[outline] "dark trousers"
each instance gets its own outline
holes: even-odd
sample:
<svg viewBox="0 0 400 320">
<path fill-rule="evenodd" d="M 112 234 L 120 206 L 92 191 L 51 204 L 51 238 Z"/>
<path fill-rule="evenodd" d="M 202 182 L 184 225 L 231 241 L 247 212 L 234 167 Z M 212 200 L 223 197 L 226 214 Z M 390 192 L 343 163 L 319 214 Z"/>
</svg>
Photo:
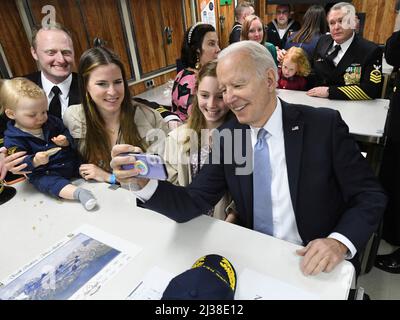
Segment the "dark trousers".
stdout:
<svg viewBox="0 0 400 320">
<path fill-rule="evenodd" d="M 380 178 L 382 185 L 387 193 L 388 199 L 388 203 L 383 220 L 383 231 L 382 238 L 393 245 L 400 245 L 400 141 L 395 141 L 388 139 L 386 146 L 385 146 L 380 174 Z"/>
</svg>

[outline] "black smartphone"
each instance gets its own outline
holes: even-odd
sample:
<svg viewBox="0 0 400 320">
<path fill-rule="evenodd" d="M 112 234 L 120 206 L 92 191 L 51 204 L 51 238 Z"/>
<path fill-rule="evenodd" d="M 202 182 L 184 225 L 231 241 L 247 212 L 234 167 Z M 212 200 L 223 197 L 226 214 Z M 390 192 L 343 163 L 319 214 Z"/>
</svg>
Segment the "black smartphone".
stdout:
<svg viewBox="0 0 400 320">
<path fill-rule="evenodd" d="M 156 154 L 136 153 L 126 153 L 123 155 L 130 156 L 134 156 L 136 159 L 136 163 L 132 164 L 123 165 L 121 169 L 128 170 L 135 168 L 139 169 L 139 174 L 136 178 L 144 178 L 160 180 L 167 180 L 168 177 L 164 161 L 161 156 Z"/>
<path fill-rule="evenodd" d="M 4 179 L 4 184 L 7 185 L 12 185 L 19 182 L 26 180 L 26 177 L 23 175 L 18 174 L 14 174 L 10 172 L 7 172 L 6 177 Z"/>
</svg>

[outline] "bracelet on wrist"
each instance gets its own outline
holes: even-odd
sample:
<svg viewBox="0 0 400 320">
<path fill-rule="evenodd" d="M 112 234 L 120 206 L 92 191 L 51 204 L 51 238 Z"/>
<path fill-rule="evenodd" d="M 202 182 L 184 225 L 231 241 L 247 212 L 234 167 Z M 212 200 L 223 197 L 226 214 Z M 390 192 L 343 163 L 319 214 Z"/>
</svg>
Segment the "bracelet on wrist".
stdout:
<svg viewBox="0 0 400 320">
<path fill-rule="evenodd" d="M 116 184 L 117 183 L 116 176 L 113 174 L 110 175 L 109 183 L 112 184 Z"/>
</svg>

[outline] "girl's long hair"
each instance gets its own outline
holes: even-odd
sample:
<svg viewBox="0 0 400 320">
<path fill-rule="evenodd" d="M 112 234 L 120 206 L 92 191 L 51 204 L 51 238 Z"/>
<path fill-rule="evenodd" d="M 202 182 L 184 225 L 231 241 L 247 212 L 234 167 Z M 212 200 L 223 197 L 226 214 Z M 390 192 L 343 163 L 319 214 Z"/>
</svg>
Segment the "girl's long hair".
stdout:
<svg viewBox="0 0 400 320">
<path fill-rule="evenodd" d="M 86 121 L 86 132 L 84 148 L 82 151 L 83 160 L 96 165 L 107 171 L 111 170 L 110 166 L 112 142 L 109 140 L 105 122 L 98 109 L 87 90 L 88 83 L 91 72 L 100 66 L 115 64 L 120 68 L 124 85 L 124 97 L 121 104 L 120 117 L 120 136 L 125 143 L 141 147 L 145 152 L 146 146 L 139 135 L 137 127 L 134 121 L 137 105 L 133 104 L 127 82 L 123 64 L 117 55 L 110 50 L 104 47 L 94 47 L 84 52 L 81 56 L 78 71 L 79 86 L 82 99 L 82 103 Z"/>
<path fill-rule="evenodd" d="M 197 133 L 199 148 L 201 144 L 201 130 L 207 128 L 206 120 L 204 116 L 199 107 L 198 99 L 196 94 L 193 101 L 192 112 L 188 120 L 188 128 L 193 130 Z M 204 77 L 208 77 L 206 76 L 217 78 L 216 70 L 217 64 L 217 60 L 212 60 L 203 65 L 199 71 L 197 76 L 196 83 L 195 87 L 197 92 L 200 83 Z M 230 111 L 225 115 L 225 120 L 230 115 Z M 189 137 L 186 139 L 189 140 Z"/>
<path fill-rule="evenodd" d="M 322 35 L 326 33 L 328 29 L 325 10 L 322 6 L 318 5 L 312 5 L 306 12 L 303 17 L 303 23 L 301 28 L 292 39 L 292 42 L 301 43 L 309 43 L 314 35 L 318 34 Z"/>
</svg>

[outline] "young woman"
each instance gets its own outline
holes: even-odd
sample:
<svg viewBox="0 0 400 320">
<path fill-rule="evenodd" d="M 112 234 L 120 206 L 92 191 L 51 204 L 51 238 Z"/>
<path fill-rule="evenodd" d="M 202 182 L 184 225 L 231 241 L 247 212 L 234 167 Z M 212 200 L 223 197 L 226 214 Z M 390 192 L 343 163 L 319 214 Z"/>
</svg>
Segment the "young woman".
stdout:
<svg viewBox="0 0 400 320">
<path fill-rule="evenodd" d="M 218 45 L 218 38 L 214 27 L 211 24 L 197 23 L 187 30 L 185 34 L 181 50 L 181 62 L 184 68 L 184 69 L 178 72 L 173 85 L 172 94 L 172 111 L 179 116 L 182 122 L 186 121 L 191 112 L 192 105 L 194 94 L 194 88 L 196 80 L 196 76 L 201 66 L 214 59 L 216 59 L 220 49 Z"/>
<path fill-rule="evenodd" d="M 219 90 L 216 72 L 217 61 L 211 61 L 202 66 L 197 76 L 196 87 L 196 94 L 194 98 L 192 112 L 187 123 L 177 128 L 170 133 L 166 140 L 164 157 L 166 162 L 169 179 L 168 180 L 173 183 L 182 186 L 188 185 L 201 169 L 203 165 L 208 159 L 210 148 L 211 132 L 222 124 L 229 117 L 230 113 L 228 106 L 223 102 L 222 92 Z M 229 195 L 225 195 L 215 207 L 216 208 L 204 213 L 223 220 L 233 221 L 234 214 L 228 214 L 226 209 L 230 203 Z"/>
<path fill-rule="evenodd" d="M 86 180 L 91 179 L 108 182 L 115 183 L 115 177 L 111 173 L 109 164 L 111 159 L 110 152 L 114 145 L 120 143 L 127 143 L 141 147 L 144 152 L 148 151 L 153 152 L 156 147 L 162 147 L 159 143 L 154 144 L 150 133 L 157 134 L 161 133 L 151 129 L 160 129 L 166 135 L 168 131 L 167 125 L 156 111 L 146 106 L 132 101 L 122 62 L 112 51 L 103 47 L 95 47 L 84 52 L 79 63 L 79 76 L 80 91 L 82 95 L 82 104 L 70 106 L 64 114 L 63 119 L 72 136 L 78 141 L 79 152 L 83 159 L 83 163 L 80 167 L 79 172 Z"/>
<path fill-rule="evenodd" d="M 242 25 L 241 40 L 252 40 L 257 42 L 265 46 L 269 51 L 274 59 L 276 65 L 278 65 L 277 56 L 277 52 L 275 46 L 271 43 L 267 42 L 265 29 L 263 23 L 259 17 L 255 15 L 248 15 L 245 19 Z"/>
</svg>

